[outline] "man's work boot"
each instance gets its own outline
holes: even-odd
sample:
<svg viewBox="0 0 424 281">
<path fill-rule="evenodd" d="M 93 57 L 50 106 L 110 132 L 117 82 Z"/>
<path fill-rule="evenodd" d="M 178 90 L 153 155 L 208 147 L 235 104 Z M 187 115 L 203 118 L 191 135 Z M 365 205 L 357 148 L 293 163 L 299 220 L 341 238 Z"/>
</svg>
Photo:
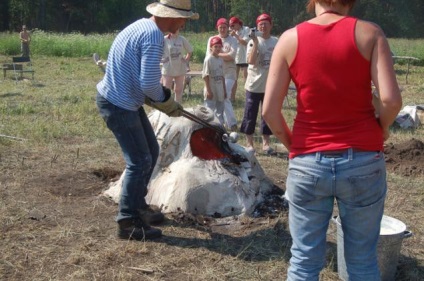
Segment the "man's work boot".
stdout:
<svg viewBox="0 0 424 281">
<path fill-rule="evenodd" d="M 148 223 L 144 222 L 141 218 L 134 218 L 136 219 L 130 218 L 132 219 L 125 219 L 118 222 L 118 229 L 117 236 L 122 239 L 127 239 L 142 240 L 153 239 L 158 238 L 162 236 L 162 231 L 159 229 L 151 227 Z"/>
<path fill-rule="evenodd" d="M 141 219 L 146 222 L 150 224 L 157 224 L 162 223 L 165 219 L 164 213 L 163 215 L 160 211 L 161 210 L 155 210 L 157 209 L 151 206 L 146 207 L 148 208 L 143 209 L 139 209 L 139 214 Z"/>
</svg>

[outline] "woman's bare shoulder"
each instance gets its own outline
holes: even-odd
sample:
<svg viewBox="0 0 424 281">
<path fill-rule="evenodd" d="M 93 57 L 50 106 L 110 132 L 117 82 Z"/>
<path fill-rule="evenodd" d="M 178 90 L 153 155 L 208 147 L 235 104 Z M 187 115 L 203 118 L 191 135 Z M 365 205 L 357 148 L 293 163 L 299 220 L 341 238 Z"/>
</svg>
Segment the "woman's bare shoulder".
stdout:
<svg viewBox="0 0 424 281">
<path fill-rule="evenodd" d="M 294 27 L 289 29 L 285 31 L 284 31 L 280 37 L 282 40 L 286 40 L 295 39 L 297 38 L 297 31 L 296 27 Z"/>
<path fill-rule="evenodd" d="M 384 35 L 384 33 L 382 29 L 381 29 L 379 25 L 373 22 L 362 20 L 358 20 L 357 23 L 357 28 L 360 33 L 365 33 L 373 36 L 380 35 Z"/>
</svg>

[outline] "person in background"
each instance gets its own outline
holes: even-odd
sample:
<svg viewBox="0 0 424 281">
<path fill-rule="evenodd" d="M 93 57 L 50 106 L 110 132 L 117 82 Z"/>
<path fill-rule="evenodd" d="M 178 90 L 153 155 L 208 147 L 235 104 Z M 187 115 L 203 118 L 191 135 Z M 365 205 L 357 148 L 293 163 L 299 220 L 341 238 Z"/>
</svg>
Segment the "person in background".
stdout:
<svg viewBox="0 0 424 281">
<path fill-rule="evenodd" d="M 370 280 L 380 280 L 377 256 L 377 247 L 387 188 L 383 143 L 389 136 L 389 128 L 403 105 L 393 66 L 389 45 L 382 30 L 376 24 L 348 16 L 356 0 L 309 0 L 307 7 L 309 12 L 315 12 L 315 17 L 283 33 L 274 51 L 269 72 L 263 109 L 264 118 L 274 133 L 289 151 L 289 163 L 285 197 L 289 203 L 289 225 L 292 238 L 291 257 L 286 280 L 319 280 L 319 273 L 325 265 L 326 249 L 326 234 L 333 212 L 334 200 L 336 200 L 344 238 L 344 256 L 350 281 Z M 292 130 L 288 126 L 282 111 L 282 105 L 291 79 L 297 87 L 297 112 Z M 375 118 L 371 92 L 371 80 L 380 93 L 379 119 Z"/>
<path fill-rule="evenodd" d="M 153 17 L 141 19 L 129 25 L 117 35 L 109 51 L 104 78 L 97 85 L 98 93 L 96 97 L 97 106 L 102 117 L 120 145 L 126 164 L 125 176 L 123 180 L 117 218 L 118 227 L 117 236 L 122 239 L 132 239 L 139 240 L 159 238 L 162 234 L 160 229 L 151 227 L 150 223 L 157 223 L 163 221 L 164 217 L 160 212 L 154 212 L 145 201 L 148 185 L 159 154 L 159 145 L 151 125 L 143 107 L 144 103 L 149 104 L 172 117 L 181 115 L 181 106 L 171 98 L 171 91 L 160 84 L 161 73 L 160 64 L 163 53 L 164 32 L 176 33 L 186 23 L 187 19 L 197 19 L 200 15 L 191 11 L 191 0 L 161 0 L 147 6 L 146 9 Z"/>
<path fill-rule="evenodd" d="M 185 76 L 188 70 L 188 66 L 190 59 L 192 55 L 193 49 L 192 45 L 187 41 L 187 39 L 179 34 L 179 29 L 174 33 L 170 33 L 164 37 L 164 52 L 162 60 L 162 82 L 165 87 L 171 89 L 173 88 L 175 96 L 175 101 L 181 103 L 182 99 L 184 84 Z"/>
<path fill-rule="evenodd" d="M 216 36 L 211 38 L 209 42 L 210 46 L 210 53 L 206 57 L 204 61 L 203 67 L 202 76 L 205 82 L 204 95 L 205 102 L 205 106 L 213 110 L 222 125 L 224 125 L 224 101 L 227 95 L 226 91 L 224 73 L 224 61 L 219 55 L 221 51 L 222 47 L 222 39 L 218 36 Z"/>
<path fill-rule="evenodd" d="M 247 79 L 245 85 L 246 94 L 244 114 L 239 132 L 246 134 L 247 146 L 247 150 L 251 153 L 255 153 L 253 135 L 255 131 L 256 123 L 260 105 L 263 101 L 265 92 L 265 86 L 268 75 L 270 61 L 273 51 L 278 39 L 271 35 L 272 23 L 271 17 L 267 14 L 262 14 L 256 18 L 257 30 L 263 33 L 260 37 L 253 32 L 251 34 L 251 39 L 248 44 L 247 49 L 247 61 L 249 65 Z M 265 154 L 270 155 L 276 155 L 275 151 L 270 146 L 270 136 L 272 132 L 262 117 L 261 122 L 260 131 L 262 135 L 262 149 Z"/>
<path fill-rule="evenodd" d="M 244 80 L 245 82 L 247 78 L 247 68 L 248 66 L 246 58 L 246 48 L 249 38 L 250 29 L 248 26 L 244 26 L 242 21 L 237 17 L 231 17 L 229 22 L 230 26 L 230 35 L 237 39 L 238 46 L 237 51 L 235 59 L 236 67 L 236 78 L 231 94 L 231 101 L 234 102 L 237 89 L 238 79 L 240 71 L 242 71 Z"/>
<path fill-rule="evenodd" d="M 226 93 L 230 94 L 231 92 L 237 76 L 236 71 L 235 57 L 237 52 L 237 40 L 233 37 L 229 35 L 229 25 L 227 19 L 223 18 L 219 18 L 216 24 L 219 33 L 217 36 L 221 38 L 223 46 L 221 52 L 219 55 L 224 61 L 224 73 L 226 89 Z M 237 121 L 231 101 L 228 94 L 224 101 L 224 117 L 227 128 L 232 131 L 237 131 Z M 207 56 L 210 51 L 210 41 L 214 36 L 213 36 L 208 39 L 206 54 Z"/>
<path fill-rule="evenodd" d="M 30 55 L 30 48 L 29 46 L 31 41 L 31 37 L 29 32 L 27 30 L 26 25 L 23 25 L 20 34 L 19 33 L 21 44 L 21 49 L 22 57 L 29 57 Z"/>
</svg>

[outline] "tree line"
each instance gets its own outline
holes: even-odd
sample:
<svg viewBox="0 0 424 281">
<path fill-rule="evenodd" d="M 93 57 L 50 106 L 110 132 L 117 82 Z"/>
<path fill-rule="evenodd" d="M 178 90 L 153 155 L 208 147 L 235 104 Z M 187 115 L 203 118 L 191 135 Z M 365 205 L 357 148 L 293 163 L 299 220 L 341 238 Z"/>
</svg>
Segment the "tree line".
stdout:
<svg viewBox="0 0 424 281">
<path fill-rule="evenodd" d="M 24 23 L 30 30 L 37 29 L 48 31 L 64 33 L 73 32 L 80 32 L 84 34 L 114 32 L 123 28 L 137 19 L 150 16 L 144 8 L 149 4 L 156 1 L 150 0 L 0 0 L 0 31 L 18 32 Z M 263 12 L 269 13 L 273 18 L 273 33 L 278 34 L 311 17 L 305 10 L 306 0 L 192 0 L 192 9 L 200 14 L 200 19 L 196 21 L 188 21 L 186 31 L 201 32 L 214 30 L 216 20 L 221 17 L 238 16 L 247 26 L 254 26 L 256 17 Z M 397 0 L 358 0 L 351 14 L 357 17 L 377 23 L 382 27 L 388 37 L 395 38 L 424 38 L 424 0 L 401 1 Z"/>
</svg>

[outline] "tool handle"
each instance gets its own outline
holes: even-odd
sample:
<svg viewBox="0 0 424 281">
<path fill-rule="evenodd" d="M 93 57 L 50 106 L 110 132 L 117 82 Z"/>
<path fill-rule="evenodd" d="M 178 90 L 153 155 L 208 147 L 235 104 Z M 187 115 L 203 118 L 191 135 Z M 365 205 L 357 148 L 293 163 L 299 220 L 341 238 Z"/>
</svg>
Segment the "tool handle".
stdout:
<svg viewBox="0 0 424 281">
<path fill-rule="evenodd" d="M 180 109 L 182 115 L 188 119 L 193 121 L 199 124 L 209 128 L 218 132 L 219 133 L 224 134 L 226 133 L 224 129 L 214 126 L 200 118 L 193 114 L 183 109 Z"/>
</svg>

